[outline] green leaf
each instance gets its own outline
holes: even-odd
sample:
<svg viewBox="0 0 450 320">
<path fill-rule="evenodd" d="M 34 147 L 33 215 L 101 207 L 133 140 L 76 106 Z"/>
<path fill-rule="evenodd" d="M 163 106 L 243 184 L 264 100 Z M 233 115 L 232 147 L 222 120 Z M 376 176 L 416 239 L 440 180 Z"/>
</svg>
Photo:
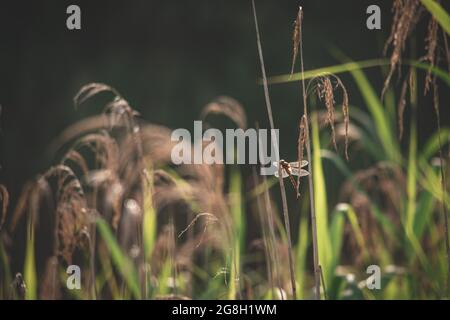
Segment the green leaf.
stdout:
<svg viewBox="0 0 450 320">
<path fill-rule="evenodd" d="M 380 66 L 381 65 L 388 65 L 390 60 L 384 59 L 373 59 L 364 61 L 343 63 L 338 65 L 331 66 L 310 70 L 304 72 L 304 80 L 310 79 L 324 74 L 338 74 L 346 72 L 350 72 L 358 69 L 362 69 Z M 298 81 L 302 80 L 302 75 L 299 71 L 299 73 L 281 75 L 277 76 L 273 76 L 268 79 L 268 83 L 271 84 L 284 83 L 289 82 Z"/>
<path fill-rule="evenodd" d="M 415 214 L 416 214 L 416 205 L 417 183 L 416 179 L 417 175 L 417 131 L 416 124 L 414 121 L 411 125 L 411 130 L 409 148 L 408 162 L 407 173 L 407 202 L 406 223 L 406 227 L 411 231 L 413 230 Z"/>
<path fill-rule="evenodd" d="M 230 202 L 230 208 L 233 220 L 232 243 L 232 252 L 230 264 L 230 281 L 228 291 L 228 299 L 235 299 L 239 289 L 241 266 L 241 253 L 243 249 L 245 241 L 245 222 L 243 214 L 242 187 L 242 179 L 238 167 L 233 167 L 231 172 L 230 183 L 230 190 L 229 194 Z"/>
<path fill-rule="evenodd" d="M 438 22 L 448 35 L 450 35 L 450 16 L 442 7 L 439 3 L 433 0 L 420 0 L 421 2 L 433 16 L 436 20 Z"/>
<path fill-rule="evenodd" d="M 143 180 L 144 189 L 143 195 L 144 197 L 143 204 L 144 211 L 143 222 L 143 231 L 144 255 L 147 262 L 150 258 L 151 257 L 156 239 L 156 213 L 153 206 L 152 199 L 152 195 L 151 182 L 146 179 Z"/>
<path fill-rule="evenodd" d="M 297 271 L 297 281 L 299 285 L 297 298 L 300 299 L 306 298 L 304 296 L 304 291 L 307 287 L 305 284 L 307 277 L 307 271 L 306 266 L 308 246 L 309 244 L 308 232 L 309 226 L 307 217 L 304 214 L 300 219 L 298 240 L 296 248 L 296 264 L 295 264 Z"/>
<path fill-rule="evenodd" d="M 380 66 L 379 67 L 390 65 L 390 61 L 386 59 L 372 59 L 368 60 L 347 62 L 337 65 L 324 67 L 305 71 L 304 76 L 305 80 L 310 79 L 325 74 L 338 74 Z M 416 67 L 427 72 L 430 71 L 448 85 L 450 87 L 450 75 L 444 70 L 436 66 L 433 66 L 427 63 L 415 60 L 405 60 L 403 64 Z M 299 72 L 292 74 L 286 74 L 269 77 L 267 82 L 270 84 L 276 84 L 301 81 L 303 75 Z M 262 84 L 262 80 L 260 78 L 257 83 Z"/>
<path fill-rule="evenodd" d="M 361 185 L 355 178 L 352 172 L 345 162 L 335 153 L 331 151 L 322 149 L 321 156 L 323 159 L 327 159 L 331 161 L 342 174 L 348 179 L 349 179 L 354 189 L 366 197 L 369 201 L 371 211 L 378 223 L 382 226 L 383 230 L 389 234 L 390 238 L 397 242 L 399 242 L 397 232 L 392 223 L 382 212 L 376 203 L 372 201 L 372 200 Z"/>
<path fill-rule="evenodd" d="M 37 275 L 36 271 L 35 250 L 34 224 L 30 215 L 28 220 L 27 233 L 26 253 L 25 257 L 24 272 L 24 279 L 26 287 L 26 291 L 25 298 L 28 300 L 35 300 L 37 297 Z"/>
<path fill-rule="evenodd" d="M 393 134 L 392 125 L 380 99 L 364 73 L 359 69 L 354 69 L 351 73 L 362 95 L 367 107 L 373 118 L 376 126 L 376 130 L 381 144 L 388 159 L 398 164 L 401 160 L 398 144 L 397 144 Z"/>
<path fill-rule="evenodd" d="M 422 149 L 422 151 L 420 155 L 420 159 L 427 162 L 433 156 L 439 151 L 439 131 L 436 131 L 427 141 Z M 440 135 L 441 141 L 445 144 L 449 141 L 450 137 L 450 128 L 446 127 L 441 127 L 440 131 Z"/>
<path fill-rule="evenodd" d="M 140 299 L 141 297 L 140 288 L 138 279 L 137 272 L 131 260 L 123 253 L 112 232 L 109 226 L 106 221 L 101 218 L 97 218 L 96 222 L 98 230 L 104 241 L 111 255 L 112 260 L 114 264 L 121 274 L 134 297 Z"/>
<path fill-rule="evenodd" d="M 312 144 L 313 148 L 312 163 L 313 172 L 312 173 L 314 188 L 314 202 L 316 218 L 317 234 L 318 241 L 319 263 L 321 265 L 326 286 L 329 287 L 331 283 L 334 272 L 332 269 L 332 253 L 330 240 L 328 230 L 328 219 L 327 196 L 326 186 L 322 163 L 321 156 L 321 150 L 319 134 L 319 127 L 317 119 L 317 114 L 313 112 L 311 121 L 312 125 Z"/>
</svg>

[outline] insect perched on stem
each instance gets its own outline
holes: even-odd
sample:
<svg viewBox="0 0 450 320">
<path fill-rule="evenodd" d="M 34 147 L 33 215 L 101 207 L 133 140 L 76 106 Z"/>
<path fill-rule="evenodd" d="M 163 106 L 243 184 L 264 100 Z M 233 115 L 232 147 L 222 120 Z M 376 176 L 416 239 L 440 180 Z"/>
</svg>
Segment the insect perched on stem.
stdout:
<svg viewBox="0 0 450 320">
<path fill-rule="evenodd" d="M 294 162 L 287 162 L 284 160 L 280 160 L 278 165 L 278 162 L 273 162 L 273 165 L 277 168 L 279 168 L 279 164 L 281 167 L 282 177 L 284 178 L 289 177 L 291 183 L 294 188 L 294 190 L 297 190 L 297 185 L 295 180 L 293 176 L 297 176 L 301 177 L 310 175 L 308 171 L 302 168 L 308 165 L 308 161 L 304 160 L 302 160 L 300 164 L 298 161 Z M 274 173 L 277 178 L 279 176 L 279 172 L 278 170 Z M 298 194 L 297 197 L 298 199 Z"/>
</svg>

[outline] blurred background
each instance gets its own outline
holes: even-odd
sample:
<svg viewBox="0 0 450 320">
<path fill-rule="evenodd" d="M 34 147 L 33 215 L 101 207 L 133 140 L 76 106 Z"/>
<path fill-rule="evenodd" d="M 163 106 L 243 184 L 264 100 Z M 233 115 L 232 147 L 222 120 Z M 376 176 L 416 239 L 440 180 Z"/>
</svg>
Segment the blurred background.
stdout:
<svg viewBox="0 0 450 320">
<path fill-rule="evenodd" d="M 0 6 L 0 185 L 5 185 L 11 197 L 7 221 L 17 205 L 20 192 L 27 181 L 59 162 L 62 152 L 50 148 L 57 137 L 70 125 L 100 112 L 103 105 L 97 96 L 75 110 L 73 98 L 82 86 L 92 82 L 105 83 L 117 89 L 144 122 L 193 131 L 193 122 L 200 119 L 202 108 L 219 95 L 230 96 L 241 102 L 246 112 L 248 127 L 268 127 L 253 17 L 251 0 L 152 1 L 148 0 L 119 1 L 2 0 Z M 403 83 L 408 84 L 408 65 L 395 71 L 385 103 L 377 103 L 389 68 L 385 65 L 364 69 L 358 80 L 349 73 L 338 74 L 348 91 L 353 136 L 350 140 L 350 161 L 344 162 L 343 143 L 339 143 L 339 157 L 328 151 L 327 161 L 319 161 L 332 146 L 329 129 L 313 131 L 314 174 L 315 201 L 311 206 L 307 197 L 295 198 L 294 190 L 287 181 L 286 190 L 291 222 L 300 297 L 310 297 L 312 293 L 312 248 L 308 234 L 308 207 L 314 206 L 319 216 L 319 249 L 331 298 L 349 297 L 347 288 L 353 289 L 352 298 L 363 297 L 360 289 L 349 275 L 356 273 L 363 280 L 365 266 L 373 262 L 387 268 L 385 283 L 394 279 L 377 297 L 366 291 L 364 298 L 413 298 L 448 297 L 449 272 L 444 241 L 446 235 L 441 212 L 441 174 L 436 163 L 437 137 L 426 143 L 437 127 L 431 94 L 423 95 L 425 71 L 417 69 L 418 104 L 406 102 L 403 140 L 398 140 L 397 112 Z M 266 71 L 269 76 L 287 74 L 291 71 L 293 23 L 300 5 L 304 8 L 303 31 L 304 67 L 308 70 L 343 64 L 336 51 L 356 62 L 383 58 L 383 47 L 391 31 L 393 1 L 332 0 L 256 0 Z M 220 239 L 218 246 L 222 251 L 217 255 L 201 248 L 201 258 L 191 260 L 209 272 L 204 279 L 190 271 L 184 275 L 186 296 L 197 298 L 223 297 L 222 283 L 214 275 L 230 257 L 231 245 L 235 265 L 230 268 L 230 280 L 241 271 L 248 287 L 256 290 L 254 296 L 246 291 L 246 297 L 270 297 L 261 279 L 263 263 L 258 264 L 255 247 L 260 239 L 267 240 L 257 204 L 250 166 L 225 166 L 223 183 L 217 190 L 194 188 L 208 204 L 227 203 L 233 230 L 228 244 Z M 300 81 L 269 85 L 275 125 L 280 130 L 281 159 L 296 159 L 299 120 L 303 113 Z M 166 270 L 177 272 L 176 252 L 184 242 L 173 237 L 192 219 L 165 223 L 164 216 L 154 224 L 148 223 L 142 234 L 161 245 L 151 252 L 137 240 L 136 248 L 154 254 L 152 275 L 161 283 L 143 296 L 164 296 L 171 291 L 165 289 Z M 23 269 L 27 287 L 33 288 L 34 245 L 32 215 L 28 213 L 28 223 L 21 223 L 16 232 L 0 234 L 0 253 L 7 252 L 0 261 L 14 273 Z M 430 13 L 416 1 L 396 1 L 401 7 L 416 3 L 423 17 L 409 35 L 402 58 L 419 59 L 425 55 Z M 41 237 L 36 247 L 38 278 L 56 270 L 61 259 L 60 252 L 42 252 L 40 245 L 47 247 L 51 224 L 42 222 Z M 288 287 L 287 257 L 293 253 L 285 244 L 283 224 L 278 222 L 279 241 L 273 234 L 273 248 L 267 248 L 267 254 L 280 251 L 281 258 L 265 257 L 267 264 L 279 265 L 284 288 Z M 448 71 L 442 71 L 438 82 L 445 157 L 450 134 L 449 91 L 443 81 Z M 126 220 L 133 215 L 127 201 L 135 199 L 131 183 L 118 207 L 122 230 L 130 230 Z M 373 3 L 381 7 L 381 30 L 368 30 L 366 8 Z M 81 30 L 67 30 L 67 7 L 73 3 L 81 8 Z M 88 219 L 90 213 L 63 199 L 56 208 L 71 210 L 73 218 Z M 64 226 L 73 227 L 75 236 L 86 228 L 78 226 L 75 222 L 59 223 L 53 244 L 66 237 Z M 95 236 L 97 226 L 104 240 L 94 244 L 93 249 L 112 245 L 114 238 L 106 238 L 100 219 L 90 226 Z M 281 218 L 280 192 L 276 185 L 270 192 L 274 202 L 274 217 Z M 125 186 L 130 172 L 142 173 L 124 156 L 126 172 L 119 172 Z M 209 119 L 213 127 L 235 128 L 230 119 Z M 95 187 L 88 207 L 97 208 L 110 202 L 106 198 L 97 204 L 97 191 Z M 26 199 L 39 195 L 39 185 L 32 185 L 25 194 Z M 159 186 L 161 191 L 143 190 L 144 198 L 150 191 L 153 198 L 170 190 Z M 153 218 L 153 205 L 143 202 L 144 213 Z M 8 272 L 0 270 L 0 276 L 5 284 L 11 281 Z M 111 291 L 97 297 L 128 297 Z M 238 289 L 228 286 L 228 297 L 236 298 Z M 440 38 L 436 56 L 444 58 Z M 92 267 L 91 280 L 103 273 Z M 113 185 L 106 185 L 103 193 L 108 196 Z M 321 101 L 319 117 L 327 112 Z M 339 109 L 342 96 L 338 93 L 335 100 Z M 448 0 L 439 2 L 450 12 Z M 364 74 L 374 89 L 364 85 Z M 155 265 L 168 262 L 161 272 Z M 122 241 L 122 248 L 128 252 L 128 242 Z M 172 257 L 157 258 L 162 251 Z M 302 194 L 306 194 L 307 183 L 302 183 Z M 446 70 L 443 58 L 437 65 Z M 147 268 L 139 259 L 135 266 Z M 35 203 L 27 200 L 29 212 Z M 403 10 L 408 21 L 413 15 Z M 166 177 L 152 171 L 153 177 Z M 273 212 L 267 206 L 267 218 Z M 217 198 L 207 195 L 212 190 Z M 90 290 L 98 286 L 92 281 Z M 185 241 L 188 248 L 194 241 Z M 44 280 L 39 286 L 47 288 Z"/>
<path fill-rule="evenodd" d="M 41 1 L 14 1 L 0 2 L 0 102 L 2 109 L 0 120 L 0 179 L 8 188 L 14 201 L 24 181 L 49 167 L 56 160 L 46 153 L 49 144 L 64 128 L 96 110 L 74 110 L 72 99 L 80 87 L 91 82 L 103 82 L 117 88 L 146 121 L 174 128 L 182 127 L 192 130 L 194 120 L 198 119 L 201 108 L 217 95 L 229 95 L 240 101 L 246 110 L 250 127 L 258 120 L 262 128 L 268 126 L 262 86 L 256 84 L 260 71 L 256 47 L 255 32 L 250 1 L 213 1 L 209 0 L 181 1 L 168 0 L 160 1 L 135 0 L 131 1 Z M 338 48 L 353 60 L 381 58 L 383 45 L 389 33 L 391 18 L 391 1 L 331 1 L 327 0 L 283 1 L 256 1 L 268 75 L 286 74 L 290 71 L 292 50 L 291 37 L 293 22 L 300 3 L 304 8 L 304 53 L 306 70 L 341 63 L 330 54 L 332 48 Z M 296 149 L 286 147 L 296 145 L 298 119 L 301 114 L 299 82 L 270 86 L 276 126 L 280 128 L 282 158 L 294 158 Z M 419 120 L 419 140 L 423 141 L 435 129 L 434 114 L 430 111 L 432 99 L 420 97 Z M 66 7 L 71 4 L 80 5 L 82 14 L 82 30 L 70 31 L 66 29 Z M 378 4 L 382 10 L 382 30 L 367 30 L 366 25 L 366 7 L 371 4 Z M 351 105 L 364 109 L 361 97 L 350 76 L 343 74 L 342 78 L 349 92 Z M 379 67 L 367 70 L 370 81 L 381 92 L 383 77 Z M 442 125 L 449 125 L 448 108 L 442 106 Z M 419 40 L 425 38 L 426 24 L 416 28 Z M 440 95 L 448 94 L 444 87 Z"/>
</svg>

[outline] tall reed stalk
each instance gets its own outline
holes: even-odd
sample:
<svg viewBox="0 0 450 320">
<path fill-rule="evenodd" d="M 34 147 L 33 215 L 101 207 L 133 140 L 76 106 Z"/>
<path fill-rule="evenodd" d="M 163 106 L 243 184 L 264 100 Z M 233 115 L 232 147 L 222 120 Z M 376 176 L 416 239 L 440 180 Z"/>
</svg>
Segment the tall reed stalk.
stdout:
<svg viewBox="0 0 450 320">
<path fill-rule="evenodd" d="M 302 7 L 299 7 L 298 15 L 296 20 L 298 25 L 299 54 L 301 71 L 301 81 L 303 104 L 303 112 L 306 119 L 305 124 L 305 135 L 306 137 L 305 144 L 307 152 L 308 169 L 309 173 L 308 177 L 310 205 L 311 225 L 312 232 L 313 252 L 314 273 L 315 285 L 315 297 L 318 301 L 320 298 L 321 275 L 318 250 L 317 227 L 314 202 L 313 173 L 311 161 L 311 148 L 309 122 L 307 103 L 307 98 L 304 73 L 303 44 L 302 34 L 303 32 L 302 28 L 303 12 Z"/>
<path fill-rule="evenodd" d="M 262 178 L 264 189 L 264 205 L 266 209 L 267 221 L 268 222 L 271 247 L 272 249 L 274 262 L 273 269 L 275 275 L 277 287 L 280 295 L 280 299 L 284 301 L 284 294 L 282 290 L 280 275 L 280 270 L 278 263 L 276 263 L 279 259 L 278 251 L 276 248 L 276 239 L 274 223 L 273 211 L 272 210 L 268 187 L 266 176 L 263 176 Z"/>
<path fill-rule="evenodd" d="M 296 287 L 293 256 L 292 249 L 292 244 L 289 218 L 287 202 L 286 195 L 283 178 L 281 174 L 279 174 L 278 179 L 280 187 L 282 202 L 283 213 L 287 237 L 288 247 L 288 253 L 290 273 L 291 282 L 293 299 L 296 299 Z M 252 6 L 253 12 L 256 31 L 257 42 L 258 52 L 260 60 L 261 70 L 262 74 L 265 99 L 269 121 L 272 132 L 275 128 L 273 119 L 272 110 L 268 88 L 268 84 L 265 67 L 260 36 L 259 28 L 254 0 L 252 0 Z M 279 156 L 279 148 L 276 138 L 275 140 L 273 136 L 274 144 L 276 152 Z"/>
<path fill-rule="evenodd" d="M 271 292 L 271 299 L 274 299 L 275 295 L 274 280 L 273 265 L 275 261 L 272 254 L 272 246 L 269 235 L 267 234 L 267 230 L 268 222 L 266 221 L 266 217 L 263 210 L 263 206 L 261 202 L 261 196 L 258 195 L 256 198 L 256 201 L 259 218 L 261 222 L 262 235 L 263 239 L 265 256 L 267 271 L 267 279 L 268 279 Z M 252 168 L 252 173 L 253 183 L 255 187 L 258 185 L 258 181 L 257 170 L 254 165 Z"/>
</svg>

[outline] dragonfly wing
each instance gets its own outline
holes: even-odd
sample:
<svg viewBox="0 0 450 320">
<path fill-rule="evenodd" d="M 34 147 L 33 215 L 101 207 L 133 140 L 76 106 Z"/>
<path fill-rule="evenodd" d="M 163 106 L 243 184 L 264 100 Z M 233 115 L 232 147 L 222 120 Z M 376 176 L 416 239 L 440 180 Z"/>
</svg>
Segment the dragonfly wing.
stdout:
<svg viewBox="0 0 450 320">
<path fill-rule="evenodd" d="M 279 177 L 279 172 L 278 170 L 279 162 L 273 162 L 273 165 L 276 169 L 275 174 L 274 172 L 275 177 Z M 285 178 L 289 176 L 289 175 L 284 168 L 281 169 L 282 173 L 282 177 Z"/>
<path fill-rule="evenodd" d="M 285 178 L 289 176 L 287 172 L 283 169 L 282 170 L 282 177 Z M 274 175 L 276 176 L 274 177 L 279 177 L 279 171 L 277 170 Z"/>
<path fill-rule="evenodd" d="M 298 166 L 299 162 L 297 161 L 295 162 L 291 162 L 290 165 L 292 168 L 299 168 L 299 164 Z M 303 167 L 307 166 L 308 165 L 308 161 L 304 160 L 302 160 L 301 163 L 300 168 Z"/>
<path fill-rule="evenodd" d="M 307 170 L 295 168 L 292 168 L 292 175 L 303 177 L 301 176 L 308 176 L 309 174 L 309 172 Z"/>
<path fill-rule="evenodd" d="M 300 177 L 304 176 L 308 176 L 309 174 L 310 173 L 306 170 L 302 169 L 300 169 Z"/>
</svg>

